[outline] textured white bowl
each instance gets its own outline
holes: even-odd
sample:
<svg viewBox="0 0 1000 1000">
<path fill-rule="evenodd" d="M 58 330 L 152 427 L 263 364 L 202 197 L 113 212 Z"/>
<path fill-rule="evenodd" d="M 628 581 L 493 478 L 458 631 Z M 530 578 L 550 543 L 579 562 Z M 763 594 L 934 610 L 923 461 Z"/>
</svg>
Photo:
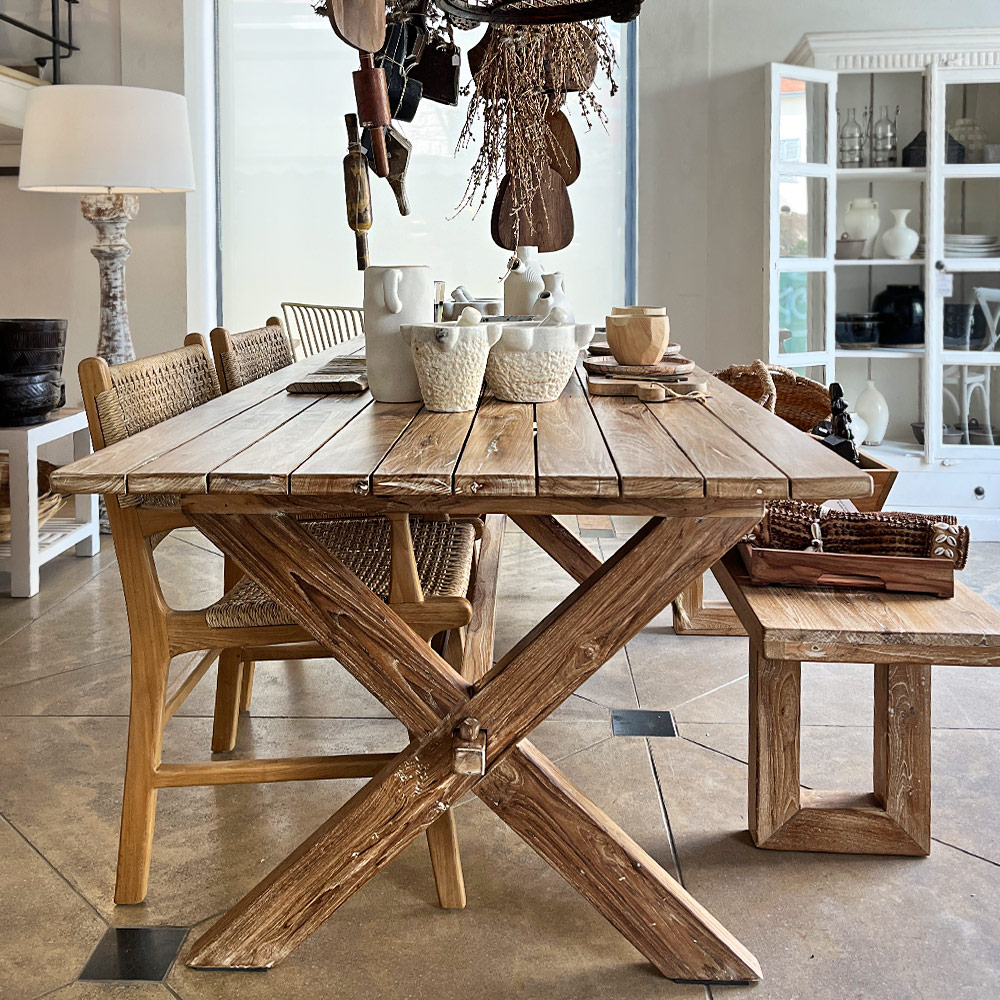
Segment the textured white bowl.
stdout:
<svg viewBox="0 0 1000 1000">
<path fill-rule="evenodd" d="M 424 404 L 430 410 L 437 412 L 461 412 L 475 409 L 481 392 L 489 352 L 500 336 L 499 324 L 483 324 L 475 326 L 465 326 L 454 323 L 430 324 L 407 325 L 401 326 L 401 334 L 410 346 Z"/>
<path fill-rule="evenodd" d="M 592 326 L 570 324 L 541 326 L 523 322 L 503 324 L 501 337 L 490 352 L 486 370 L 486 383 L 500 400 L 515 402 L 547 402 L 558 398 L 571 378 L 581 350 L 589 344 L 595 334 Z"/>
</svg>

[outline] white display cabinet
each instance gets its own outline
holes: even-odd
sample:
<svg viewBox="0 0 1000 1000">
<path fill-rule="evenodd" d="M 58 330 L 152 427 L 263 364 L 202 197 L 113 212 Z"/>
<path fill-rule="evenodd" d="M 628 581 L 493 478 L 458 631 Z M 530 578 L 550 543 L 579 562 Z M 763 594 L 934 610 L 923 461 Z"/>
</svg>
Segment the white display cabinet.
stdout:
<svg viewBox="0 0 1000 1000">
<path fill-rule="evenodd" d="M 768 66 L 767 141 L 769 223 L 765 249 L 765 357 L 824 382 L 839 381 L 852 402 L 870 378 L 887 399 L 891 421 L 884 443 L 868 450 L 901 471 L 889 501 L 893 508 L 955 513 L 969 523 L 978 539 L 1000 539 L 1000 197 L 1000 162 L 954 162 L 946 138 L 960 117 L 974 119 L 985 133 L 983 159 L 1000 158 L 1000 32 L 885 31 L 805 35 L 785 63 Z M 862 349 L 838 346 L 836 315 L 872 312 L 874 300 L 890 286 L 907 286 L 900 299 L 923 298 L 924 334 L 902 344 L 879 343 Z M 886 106 L 897 119 L 897 167 L 872 167 L 867 145 L 862 168 L 838 167 L 838 130 L 853 108 L 863 126 L 863 109 Z M 867 198 L 877 203 L 881 224 L 869 259 L 837 260 L 835 253 L 850 202 Z M 893 222 L 892 209 L 907 209 L 907 224 L 923 237 L 916 257 L 901 261 L 888 256 L 881 237 Z M 903 166 L 903 150 L 922 132 L 926 137 L 925 163 Z M 918 444 L 912 423 L 924 424 L 924 444 Z"/>
</svg>

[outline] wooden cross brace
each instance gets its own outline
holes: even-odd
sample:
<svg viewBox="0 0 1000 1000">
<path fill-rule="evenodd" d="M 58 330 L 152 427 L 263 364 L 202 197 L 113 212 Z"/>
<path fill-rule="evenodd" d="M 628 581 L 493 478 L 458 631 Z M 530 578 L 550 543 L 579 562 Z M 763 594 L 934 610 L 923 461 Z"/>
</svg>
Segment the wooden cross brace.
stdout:
<svg viewBox="0 0 1000 1000">
<path fill-rule="evenodd" d="M 525 738 L 536 726 L 760 519 L 756 510 L 741 518 L 652 518 L 625 546 L 593 573 L 474 686 L 467 683 L 337 559 L 318 546 L 300 524 L 286 514 L 210 513 L 203 503 L 187 508 L 193 522 L 272 596 L 397 717 L 412 734 L 411 743 L 192 945 L 186 964 L 198 968 L 268 968 L 282 960 L 322 924 L 346 900 L 466 793 L 473 791 L 587 899 L 668 978 L 719 982 L 756 981 L 761 973 L 755 957 Z M 454 773 L 455 733 L 471 717 L 487 732 L 485 775 Z"/>
</svg>

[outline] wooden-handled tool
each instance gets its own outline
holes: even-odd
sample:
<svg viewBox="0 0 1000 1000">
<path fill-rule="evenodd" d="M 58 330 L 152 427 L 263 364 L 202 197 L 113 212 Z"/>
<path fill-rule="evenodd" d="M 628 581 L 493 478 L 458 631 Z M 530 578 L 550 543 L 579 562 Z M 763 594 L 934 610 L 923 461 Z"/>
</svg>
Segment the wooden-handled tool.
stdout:
<svg viewBox="0 0 1000 1000">
<path fill-rule="evenodd" d="M 383 129 L 391 123 L 391 114 L 385 74 L 382 68 L 375 67 L 372 54 L 368 52 L 360 52 L 361 68 L 353 73 L 353 78 L 359 118 L 362 125 L 370 130 L 375 172 L 380 177 L 389 177 L 389 161 Z"/>
<path fill-rule="evenodd" d="M 344 159 L 344 177 L 347 220 L 356 237 L 358 269 L 363 270 L 367 268 L 369 261 L 367 234 L 372 224 L 373 218 L 367 159 L 361 146 L 358 125 L 358 116 L 348 113 L 345 117 L 348 136 L 348 152 Z"/>
</svg>

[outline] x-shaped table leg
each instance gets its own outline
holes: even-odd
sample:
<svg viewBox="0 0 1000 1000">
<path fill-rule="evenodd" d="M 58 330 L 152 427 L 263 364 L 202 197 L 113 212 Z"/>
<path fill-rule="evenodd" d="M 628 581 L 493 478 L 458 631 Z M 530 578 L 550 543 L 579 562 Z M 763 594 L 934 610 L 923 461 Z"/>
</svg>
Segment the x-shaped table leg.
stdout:
<svg viewBox="0 0 1000 1000">
<path fill-rule="evenodd" d="M 585 798 L 525 737 L 758 520 L 759 515 L 726 519 L 654 518 L 532 630 L 478 683 L 471 687 L 341 563 L 319 547 L 296 521 L 287 516 L 204 513 L 195 505 L 188 511 L 196 525 L 232 557 L 416 735 L 403 751 L 194 944 L 187 960 L 190 967 L 262 968 L 279 962 L 468 790 L 474 792 L 572 884 L 669 979 L 742 982 L 761 978 L 755 957 L 596 806 Z M 468 716 L 477 719 L 487 734 L 485 776 L 453 773 L 455 731 Z"/>
</svg>

